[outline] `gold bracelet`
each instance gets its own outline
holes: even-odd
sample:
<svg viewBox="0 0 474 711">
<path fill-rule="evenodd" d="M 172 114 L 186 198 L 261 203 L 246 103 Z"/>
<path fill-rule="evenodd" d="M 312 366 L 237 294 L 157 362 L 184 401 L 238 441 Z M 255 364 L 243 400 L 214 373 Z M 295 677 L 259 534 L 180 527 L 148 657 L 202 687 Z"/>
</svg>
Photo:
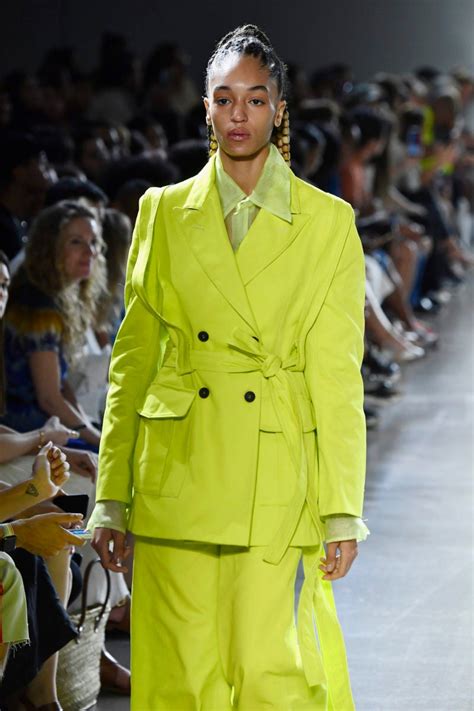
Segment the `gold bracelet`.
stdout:
<svg viewBox="0 0 474 711">
<path fill-rule="evenodd" d="M 40 431 L 39 429 L 39 440 L 38 449 L 40 449 L 44 446 L 45 442 L 45 431 L 41 429 Z"/>
</svg>

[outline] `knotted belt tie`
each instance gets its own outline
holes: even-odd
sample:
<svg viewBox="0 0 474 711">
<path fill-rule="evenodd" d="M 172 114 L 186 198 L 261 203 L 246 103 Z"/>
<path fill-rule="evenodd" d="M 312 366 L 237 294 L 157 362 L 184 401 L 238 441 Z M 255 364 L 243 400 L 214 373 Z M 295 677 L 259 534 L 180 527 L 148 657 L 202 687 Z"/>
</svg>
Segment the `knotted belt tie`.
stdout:
<svg viewBox="0 0 474 711">
<path fill-rule="evenodd" d="M 166 364 L 175 365 L 178 376 L 196 371 L 239 373 L 261 371 L 263 377 L 269 381 L 272 403 L 284 436 L 297 477 L 295 491 L 282 523 L 273 540 L 265 550 L 264 561 L 276 565 L 280 562 L 288 547 L 296 530 L 306 498 L 308 483 L 308 464 L 303 436 L 303 425 L 294 380 L 288 373 L 304 371 L 295 351 L 284 361 L 277 355 L 266 352 L 258 341 L 243 329 L 238 328 L 233 331 L 233 339 L 227 342 L 232 354 L 173 348 L 165 360 Z M 354 707 L 350 686 L 343 635 L 338 621 L 331 583 L 322 579 L 322 573 L 319 569 L 319 559 L 324 553 L 323 544 L 324 534 L 319 519 L 312 516 L 321 537 L 320 547 L 303 548 L 304 579 L 298 607 L 297 631 L 304 672 L 309 686 L 321 685 L 328 688 L 333 709 L 340 711 L 353 711 Z M 319 647 L 316 642 L 313 613 L 316 619 Z"/>
</svg>

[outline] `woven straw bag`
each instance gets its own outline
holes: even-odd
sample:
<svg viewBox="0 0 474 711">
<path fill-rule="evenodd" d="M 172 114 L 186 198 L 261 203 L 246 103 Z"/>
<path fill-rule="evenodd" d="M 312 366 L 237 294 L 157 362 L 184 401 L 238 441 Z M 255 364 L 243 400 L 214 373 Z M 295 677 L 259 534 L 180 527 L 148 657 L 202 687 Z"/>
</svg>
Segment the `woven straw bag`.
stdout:
<svg viewBox="0 0 474 711">
<path fill-rule="evenodd" d="M 94 565 L 101 562 L 97 559 L 88 564 L 84 575 L 81 611 L 68 615 L 78 631 L 78 637 L 67 644 L 59 653 L 57 676 L 57 689 L 59 701 L 64 711 L 84 711 L 95 704 L 100 691 L 100 659 L 105 637 L 105 627 L 111 608 L 109 604 L 110 586 L 110 574 L 108 570 L 103 569 L 107 579 L 106 597 L 104 603 L 88 607 L 87 602 L 88 585 L 91 572 Z"/>
</svg>

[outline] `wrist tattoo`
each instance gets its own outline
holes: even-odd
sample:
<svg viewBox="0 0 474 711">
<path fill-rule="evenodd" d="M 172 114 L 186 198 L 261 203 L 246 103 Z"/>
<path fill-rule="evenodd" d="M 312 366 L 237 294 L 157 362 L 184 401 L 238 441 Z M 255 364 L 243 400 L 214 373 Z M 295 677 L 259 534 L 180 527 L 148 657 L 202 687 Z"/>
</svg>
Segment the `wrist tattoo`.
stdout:
<svg viewBox="0 0 474 711">
<path fill-rule="evenodd" d="M 37 497 L 39 496 L 39 493 L 36 487 L 33 483 L 30 483 L 27 488 L 25 493 L 32 496 Z"/>
</svg>

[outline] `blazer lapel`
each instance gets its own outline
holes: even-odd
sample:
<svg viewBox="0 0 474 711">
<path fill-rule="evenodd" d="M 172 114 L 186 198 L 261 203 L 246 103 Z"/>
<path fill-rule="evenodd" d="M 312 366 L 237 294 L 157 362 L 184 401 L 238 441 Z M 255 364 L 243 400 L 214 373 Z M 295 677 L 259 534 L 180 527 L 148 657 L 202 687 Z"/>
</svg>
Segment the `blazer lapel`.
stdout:
<svg viewBox="0 0 474 711">
<path fill-rule="evenodd" d="M 292 223 L 261 209 L 250 228 L 248 233 L 236 253 L 236 259 L 242 281 L 245 286 L 287 249 L 310 218 L 309 214 L 301 213 L 296 181 L 295 177 L 291 173 L 291 203 Z"/>
<path fill-rule="evenodd" d="M 235 256 L 227 234 L 219 198 L 214 179 L 214 162 L 215 158 L 211 158 L 201 172 L 197 175 L 184 207 L 174 208 L 184 235 L 194 255 L 209 278 L 226 300 L 254 331 L 259 333 L 237 265 Z"/>
</svg>

